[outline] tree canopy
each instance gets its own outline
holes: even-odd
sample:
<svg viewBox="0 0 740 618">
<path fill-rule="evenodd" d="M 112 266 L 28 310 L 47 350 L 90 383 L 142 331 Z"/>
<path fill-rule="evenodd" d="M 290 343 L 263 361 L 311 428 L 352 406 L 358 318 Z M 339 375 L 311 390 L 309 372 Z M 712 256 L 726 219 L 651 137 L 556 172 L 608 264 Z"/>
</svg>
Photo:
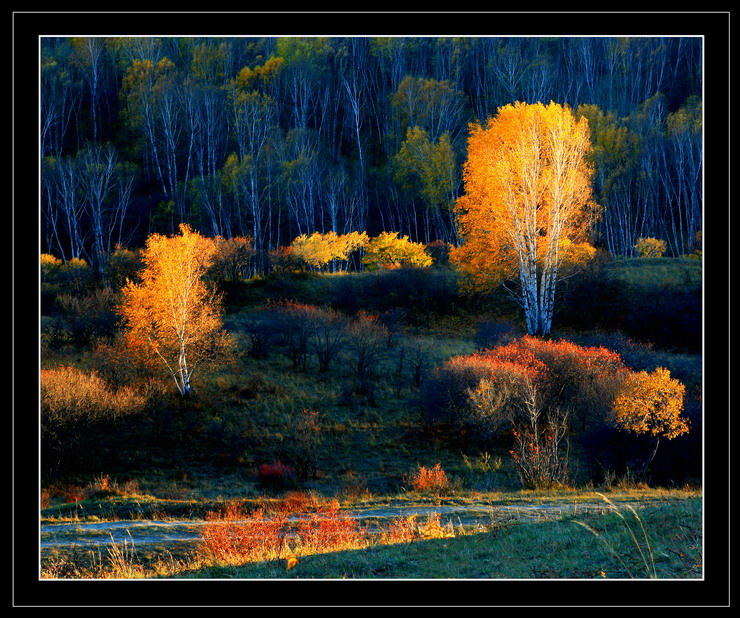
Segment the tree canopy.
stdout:
<svg viewBox="0 0 740 618">
<path fill-rule="evenodd" d="M 592 252 L 583 248 L 598 210 L 591 202 L 591 168 L 585 159 L 591 144 L 586 118 L 577 119 L 568 107 L 553 103 L 549 105 L 518 103 L 500 108 L 496 117 L 489 119 L 486 125 L 472 125 L 468 146 L 468 158 L 464 168 L 465 194 L 459 198 L 455 208 L 462 245 L 452 251 L 451 258 L 465 273 L 471 286 L 484 289 L 515 279 L 519 284 L 517 297 L 524 310 L 529 334 L 548 335 L 551 327 L 556 282 L 563 273 L 564 264 L 589 257 Z"/>
<path fill-rule="evenodd" d="M 172 378 L 181 394 L 186 395 L 191 392 L 193 375 L 206 363 L 226 359 L 234 346 L 230 336 L 223 330 L 220 315 L 220 296 L 211 290 L 203 278 L 217 251 L 214 241 L 204 237 L 183 223 L 180 227 L 180 235 L 171 237 L 155 234 L 149 237 L 143 254 L 144 268 L 139 274 L 142 283 L 128 282 L 123 291 L 123 299 L 120 309 L 126 329 L 126 340 L 129 347 L 136 355 L 155 366 L 163 366 Z"/>
<path fill-rule="evenodd" d="M 301 234 L 396 231 L 416 242 L 459 242 L 450 207 L 462 193 L 461 171 L 469 122 L 494 116 L 501 106 L 552 101 L 571 107 L 578 117 L 588 118 L 594 148 L 588 159 L 594 169 L 594 198 L 606 210 L 594 232 L 594 241 L 618 256 L 634 256 L 637 238 L 658 238 L 667 241 L 666 255 L 686 255 L 698 249 L 702 212 L 701 39 L 676 37 L 569 37 L 565 38 L 427 37 L 217 38 L 199 37 L 41 37 L 40 124 L 43 251 L 64 260 L 83 259 L 100 273 L 116 244 L 140 247 L 150 233 L 173 234 L 182 221 L 210 236 L 251 238 L 255 273 L 270 268 L 269 254 Z"/>
</svg>

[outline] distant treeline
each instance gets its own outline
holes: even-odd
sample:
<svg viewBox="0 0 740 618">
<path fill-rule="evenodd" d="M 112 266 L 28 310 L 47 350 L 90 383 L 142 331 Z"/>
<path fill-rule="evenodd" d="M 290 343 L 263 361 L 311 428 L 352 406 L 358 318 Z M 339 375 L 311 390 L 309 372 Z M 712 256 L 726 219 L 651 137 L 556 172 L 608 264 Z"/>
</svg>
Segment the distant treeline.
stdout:
<svg viewBox="0 0 740 618">
<path fill-rule="evenodd" d="M 594 197 L 605 208 L 594 241 L 616 256 L 632 256 L 637 238 L 654 237 L 667 241 L 669 256 L 694 252 L 701 227 L 701 38 L 664 37 L 636 38 L 41 38 L 42 250 L 66 260 L 79 257 L 99 268 L 117 245 L 140 246 L 150 232 L 173 233 L 185 221 L 206 235 L 253 238 L 254 271 L 264 270 L 267 253 L 303 234 L 395 231 L 419 242 L 458 242 L 451 208 L 460 193 L 469 124 L 495 115 L 499 106 L 515 101 L 564 103 L 589 119 L 593 144 Z"/>
</svg>

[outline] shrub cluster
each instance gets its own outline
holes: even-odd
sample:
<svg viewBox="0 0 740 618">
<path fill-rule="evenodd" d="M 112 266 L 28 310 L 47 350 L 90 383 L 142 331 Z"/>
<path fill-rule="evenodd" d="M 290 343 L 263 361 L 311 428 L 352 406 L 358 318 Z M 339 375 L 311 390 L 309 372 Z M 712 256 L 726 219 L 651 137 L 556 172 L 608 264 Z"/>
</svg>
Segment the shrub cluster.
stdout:
<svg viewBox="0 0 740 618">
<path fill-rule="evenodd" d="M 667 249 L 667 242 L 663 240 L 654 238 L 638 238 L 634 248 L 638 255 L 643 258 L 661 258 Z"/>
<path fill-rule="evenodd" d="M 241 237 L 225 238 L 217 235 L 214 239 L 216 249 L 209 273 L 220 282 L 237 282 L 249 278 L 253 272 L 254 242 L 251 237 Z"/>
<path fill-rule="evenodd" d="M 418 521 L 416 515 L 394 518 L 388 525 L 378 525 L 371 529 L 363 525 L 350 513 L 342 512 L 336 500 L 323 500 L 301 493 L 288 493 L 270 509 L 259 508 L 250 512 L 241 503 L 232 503 L 220 512 L 209 513 L 201 532 L 202 542 L 200 549 L 202 555 L 207 561 L 219 564 L 242 564 L 249 562 L 284 559 L 287 569 L 294 568 L 300 560 L 300 556 L 351 549 L 361 549 L 381 544 L 407 543 L 423 539 L 453 537 L 455 530 L 442 524 L 439 513 L 431 513 L 425 521 Z"/>
<path fill-rule="evenodd" d="M 568 341 L 548 341 L 527 335 L 500 346 L 484 350 L 472 355 L 454 357 L 433 372 L 424 385 L 422 399 L 426 422 L 452 423 L 466 429 L 474 429 L 479 436 L 489 437 L 508 427 L 524 408 L 524 402 L 530 390 L 536 389 L 537 406 L 552 415 L 565 411 L 571 424 L 578 423 L 583 427 L 604 417 L 608 412 L 615 390 L 620 384 L 619 378 L 627 369 L 618 354 L 601 347 L 583 347 Z"/>
<path fill-rule="evenodd" d="M 371 371 L 384 352 L 392 338 L 392 333 L 379 316 L 361 311 L 351 318 L 334 309 L 284 300 L 268 303 L 247 320 L 244 327 L 251 341 L 250 355 L 257 358 L 266 358 L 273 350 L 289 359 L 293 368 L 306 370 L 309 358 L 315 359 L 319 372 L 327 373 L 340 356 L 347 360 L 357 376 L 365 376 Z"/>
<path fill-rule="evenodd" d="M 609 411 L 611 399 L 619 385 L 618 377 L 627 370 L 617 355 L 603 348 L 585 348 L 566 341 L 547 341 L 528 335 L 507 344 L 485 350 L 469 356 L 455 357 L 433 372 L 423 387 L 423 409 L 426 422 L 446 422 L 464 431 L 480 444 L 486 445 L 514 434 L 514 446 L 510 451 L 524 487 L 540 487 L 565 482 L 567 475 L 566 461 L 562 453 L 569 429 L 576 423 L 582 426 L 603 421 Z"/>
<path fill-rule="evenodd" d="M 422 493 L 429 492 L 439 495 L 447 489 L 449 485 L 449 480 L 440 463 L 436 463 L 431 469 L 420 465 L 413 475 L 409 479 L 409 483 L 414 490 Z"/>
<path fill-rule="evenodd" d="M 207 516 L 207 523 L 201 533 L 203 542 L 202 551 L 207 558 L 220 563 L 233 564 L 290 557 L 298 553 L 302 555 L 352 548 L 367 545 L 366 533 L 357 520 L 339 510 L 338 501 L 309 500 L 304 494 L 289 494 L 269 512 L 260 508 L 248 514 L 240 504 L 230 505 L 223 513 L 212 513 Z"/>
<path fill-rule="evenodd" d="M 113 388 L 95 372 L 86 372 L 69 366 L 61 366 L 54 369 L 43 369 L 40 374 L 41 384 L 40 394 L 41 412 L 41 441 L 45 472 L 53 477 L 63 463 L 82 456 L 89 457 L 102 448 L 101 437 L 115 435 L 116 427 L 122 419 L 142 411 L 147 403 L 146 395 L 131 387 Z"/>
<path fill-rule="evenodd" d="M 644 472 L 655 455 L 660 437 L 670 440 L 688 432 L 688 424 L 684 415 L 684 386 L 664 368 L 658 367 L 651 372 L 635 372 L 627 366 L 616 352 L 603 347 L 586 347 L 564 340 L 554 341 L 525 336 L 506 344 L 470 355 L 455 357 L 434 371 L 423 387 L 422 400 L 426 423 L 447 423 L 484 446 L 513 434 L 512 459 L 524 487 L 548 487 L 566 482 L 568 478 L 568 446 L 571 436 L 579 436 L 582 447 L 588 449 L 591 436 L 604 436 L 605 432 L 621 431 L 657 439 L 647 460 L 642 464 Z"/>
</svg>

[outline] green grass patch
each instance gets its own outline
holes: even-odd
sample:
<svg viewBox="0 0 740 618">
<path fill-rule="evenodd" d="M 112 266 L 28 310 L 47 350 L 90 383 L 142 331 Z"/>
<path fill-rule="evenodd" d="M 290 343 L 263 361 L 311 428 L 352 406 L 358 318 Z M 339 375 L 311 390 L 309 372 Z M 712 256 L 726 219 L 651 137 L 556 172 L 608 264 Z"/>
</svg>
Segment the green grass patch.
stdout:
<svg viewBox="0 0 740 618">
<path fill-rule="evenodd" d="M 631 258 L 615 260 L 605 265 L 605 274 L 613 281 L 645 290 L 667 288 L 691 288 L 702 287 L 702 261 L 686 258 Z"/>
</svg>

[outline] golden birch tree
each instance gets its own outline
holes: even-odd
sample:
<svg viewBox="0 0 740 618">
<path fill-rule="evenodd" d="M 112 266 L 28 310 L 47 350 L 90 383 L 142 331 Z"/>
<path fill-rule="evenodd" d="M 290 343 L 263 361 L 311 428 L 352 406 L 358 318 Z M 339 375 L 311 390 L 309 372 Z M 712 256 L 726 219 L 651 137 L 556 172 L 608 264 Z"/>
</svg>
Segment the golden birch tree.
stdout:
<svg viewBox="0 0 740 618">
<path fill-rule="evenodd" d="M 548 105 L 517 103 L 499 108 L 497 117 L 490 118 L 485 126 L 472 124 L 464 173 L 465 194 L 458 199 L 455 209 L 462 245 L 452 251 L 451 260 L 458 266 L 473 289 L 491 289 L 498 285 L 518 281 L 518 290 L 512 291 L 523 308 L 529 333 L 535 335 L 548 335 L 551 327 L 556 283 L 567 271 L 566 266 L 589 258 L 595 251 L 585 240 L 598 210 L 591 201 L 591 170 L 585 159 L 591 145 L 586 118 L 576 119 L 570 108 L 554 103 Z"/>
<path fill-rule="evenodd" d="M 216 246 L 213 240 L 203 237 L 185 224 L 180 224 L 180 236 L 169 237 L 157 234 L 149 235 L 143 254 L 144 269 L 139 273 L 141 283 L 128 282 L 124 288 L 121 312 L 126 329 L 126 340 L 129 347 L 138 357 L 165 367 L 182 396 L 191 393 L 193 376 L 202 365 L 229 358 L 233 345 L 231 338 L 223 329 L 220 316 L 221 297 L 206 285 L 203 277 L 215 256 Z"/>
</svg>

